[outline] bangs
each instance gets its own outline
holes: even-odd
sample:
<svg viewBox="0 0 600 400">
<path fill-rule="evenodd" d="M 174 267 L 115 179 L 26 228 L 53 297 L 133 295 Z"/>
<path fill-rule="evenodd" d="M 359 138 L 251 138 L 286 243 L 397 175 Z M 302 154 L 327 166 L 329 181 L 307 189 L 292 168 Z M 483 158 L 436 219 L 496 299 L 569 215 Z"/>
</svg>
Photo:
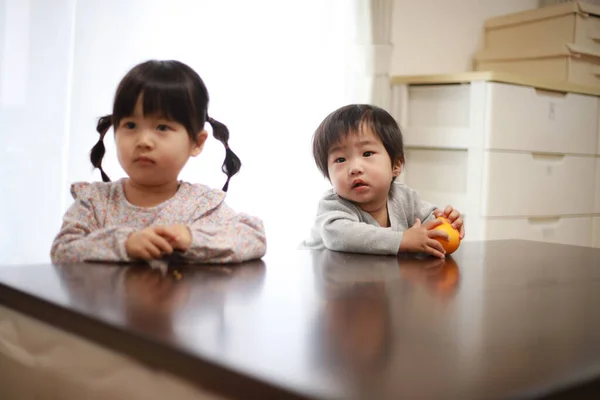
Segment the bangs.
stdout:
<svg viewBox="0 0 600 400">
<path fill-rule="evenodd" d="M 371 129 L 376 133 L 374 124 L 373 113 L 371 109 L 358 105 L 350 105 L 337 110 L 330 114 L 321 124 L 315 133 L 313 140 L 313 152 L 315 160 L 320 170 L 328 177 L 327 168 L 327 161 L 330 149 L 337 145 L 344 138 L 351 134 L 355 134 L 359 133 L 361 129 Z"/>
<path fill-rule="evenodd" d="M 352 104 L 343 107 L 333 112 L 326 117 L 317 129 L 313 137 L 313 156 L 318 168 L 325 177 L 329 178 L 328 166 L 329 150 L 351 134 L 357 134 L 363 131 L 370 131 L 381 140 L 388 154 L 393 161 L 397 159 L 404 163 L 403 141 L 401 132 L 396 122 L 388 112 L 376 106 L 365 104 Z"/>
<path fill-rule="evenodd" d="M 163 64 L 162 68 L 148 68 L 132 71 L 120 84 L 115 97 L 113 112 L 113 123 L 117 127 L 121 120 L 133 115 L 137 101 L 141 97 L 143 102 L 142 107 L 143 116 L 157 116 L 174 121 L 184 126 L 190 135 L 202 130 L 204 126 L 198 126 L 198 120 L 204 122 L 205 117 L 193 118 L 197 112 L 194 106 L 194 100 L 191 96 L 192 89 L 189 80 L 177 73 L 179 71 L 167 69 Z"/>
<path fill-rule="evenodd" d="M 351 134 L 357 134 L 363 130 L 369 130 L 377 134 L 375 129 L 372 112 L 371 110 L 363 110 L 356 107 L 350 109 L 344 110 L 338 115 L 334 115 L 323 128 L 322 142 L 321 145 L 323 149 L 328 149 L 327 154 L 332 147 L 340 143 L 342 139 L 346 138 Z"/>
</svg>

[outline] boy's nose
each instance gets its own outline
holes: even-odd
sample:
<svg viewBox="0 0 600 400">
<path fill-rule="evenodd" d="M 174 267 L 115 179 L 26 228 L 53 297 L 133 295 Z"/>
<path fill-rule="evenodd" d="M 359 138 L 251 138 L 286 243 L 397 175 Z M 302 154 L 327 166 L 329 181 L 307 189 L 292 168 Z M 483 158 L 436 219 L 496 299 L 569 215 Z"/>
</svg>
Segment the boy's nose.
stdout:
<svg viewBox="0 0 600 400">
<path fill-rule="evenodd" d="M 359 174 L 361 174 L 363 171 L 362 165 L 360 163 L 356 162 L 355 162 L 351 164 L 349 170 L 349 174 L 352 176 Z"/>
</svg>

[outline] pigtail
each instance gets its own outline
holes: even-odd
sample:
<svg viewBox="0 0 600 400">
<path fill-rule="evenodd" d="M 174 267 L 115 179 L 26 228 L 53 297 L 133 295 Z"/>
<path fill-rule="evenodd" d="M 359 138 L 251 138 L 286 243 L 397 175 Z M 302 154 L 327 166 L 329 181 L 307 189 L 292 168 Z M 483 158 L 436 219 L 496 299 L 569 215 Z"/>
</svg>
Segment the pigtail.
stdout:
<svg viewBox="0 0 600 400">
<path fill-rule="evenodd" d="M 227 176 L 227 180 L 222 189 L 225 193 L 228 189 L 229 182 L 232 176 L 236 174 L 241 169 L 241 162 L 237 155 L 230 149 L 228 144 L 229 136 L 229 132 L 226 126 L 220 122 L 212 118 L 208 117 L 207 119 L 213 130 L 213 136 L 218 140 L 222 142 L 225 147 L 226 151 L 225 159 L 222 165 L 222 170 Z"/>
<path fill-rule="evenodd" d="M 105 173 L 101 166 L 103 157 L 105 153 L 105 147 L 103 141 L 104 137 L 106 133 L 112 125 L 112 115 L 107 115 L 100 118 L 98 122 L 96 130 L 100 135 L 98 142 L 94 145 L 90 153 L 90 158 L 92 165 L 100 170 L 103 182 L 110 182 L 110 179 Z"/>
</svg>

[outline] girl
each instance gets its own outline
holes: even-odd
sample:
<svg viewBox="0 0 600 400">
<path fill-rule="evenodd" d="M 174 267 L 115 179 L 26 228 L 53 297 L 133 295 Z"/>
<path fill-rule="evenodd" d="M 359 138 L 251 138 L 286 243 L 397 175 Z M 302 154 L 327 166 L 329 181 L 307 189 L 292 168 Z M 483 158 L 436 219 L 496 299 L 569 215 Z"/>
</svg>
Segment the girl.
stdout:
<svg viewBox="0 0 600 400">
<path fill-rule="evenodd" d="M 266 240 L 262 221 L 248 215 L 236 213 L 223 202 L 230 178 L 240 170 L 241 162 L 228 146 L 229 133 L 225 125 L 209 117 L 207 112 L 209 99 L 207 89 L 198 74 L 185 64 L 177 61 L 157 61 L 151 60 L 135 66 L 121 81 L 116 92 L 112 114 L 100 118 L 97 127 L 100 137 L 91 152 L 91 163 L 100 170 L 103 182 L 73 184 L 70 189 L 75 201 L 65 214 L 62 226 L 52 245 L 51 258 L 53 263 L 67 263 L 87 261 L 111 261 L 158 260 L 172 254 L 186 262 L 199 263 L 228 263 L 260 258 L 266 253 Z M 222 168 L 228 178 L 222 190 L 211 189 L 203 185 L 178 181 L 178 175 L 189 159 L 200 155 L 208 133 L 203 129 L 206 121 L 213 127 L 213 136 L 225 145 L 226 155 Z M 129 177 L 112 183 L 102 167 L 102 161 L 105 151 L 103 139 L 110 126 L 114 127 L 118 161 Z"/>
<path fill-rule="evenodd" d="M 436 217 L 445 216 L 460 233 L 460 240 L 465 236 L 461 214 L 451 206 L 447 206 L 443 211 L 428 203 L 422 201 L 417 193 L 403 184 L 393 182 L 400 175 L 404 161 L 403 138 L 397 123 L 389 113 L 377 106 L 353 104 L 343 107 L 331 113 L 319 126 L 313 138 L 313 155 L 318 168 L 334 187 L 320 201 L 316 221 L 309 239 L 304 242 L 304 247 L 320 249 L 325 248 L 338 251 L 390 255 L 407 252 L 423 252 L 443 259 L 446 253 L 437 238 L 448 240 L 447 233 L 432 229 L 442 223 Z"/>
</svg>

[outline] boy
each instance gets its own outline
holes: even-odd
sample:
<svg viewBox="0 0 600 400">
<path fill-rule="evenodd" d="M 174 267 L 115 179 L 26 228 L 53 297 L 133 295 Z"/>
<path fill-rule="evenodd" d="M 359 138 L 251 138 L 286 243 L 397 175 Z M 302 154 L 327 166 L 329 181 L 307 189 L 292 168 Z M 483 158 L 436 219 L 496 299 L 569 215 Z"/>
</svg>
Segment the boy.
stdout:
<svg viewBox="0 0 600 400">
<path fill-rule="evenodd" d="M 445 251 L 436 238 L 448 239 L 447 233 L 432 229 L 443 223 L 436 217 L 443 216 L 460 232 L 460 240 L 465 236 L 461 214 L 450 205 L 443 211 L 428 203 L 421 201 L 417 192 L 403 184 L 393 182 L 401 173 L 404 160 L 403 140 L 399 126 L 389 113 L 377 106 L 353 104 L 340 108 L 329 115 L 319 126 L 313 137 L 313 155 L 318 168 L 334 187 L 320 201 L 316 220 L 309 239 L 304 242 L 304 247 L 316 249 L 326 248 L 339 251 L 375 254 L 397 254 L 403 252 L 424 252 L 440 258 L 445 258 Z"/>
</svg>

